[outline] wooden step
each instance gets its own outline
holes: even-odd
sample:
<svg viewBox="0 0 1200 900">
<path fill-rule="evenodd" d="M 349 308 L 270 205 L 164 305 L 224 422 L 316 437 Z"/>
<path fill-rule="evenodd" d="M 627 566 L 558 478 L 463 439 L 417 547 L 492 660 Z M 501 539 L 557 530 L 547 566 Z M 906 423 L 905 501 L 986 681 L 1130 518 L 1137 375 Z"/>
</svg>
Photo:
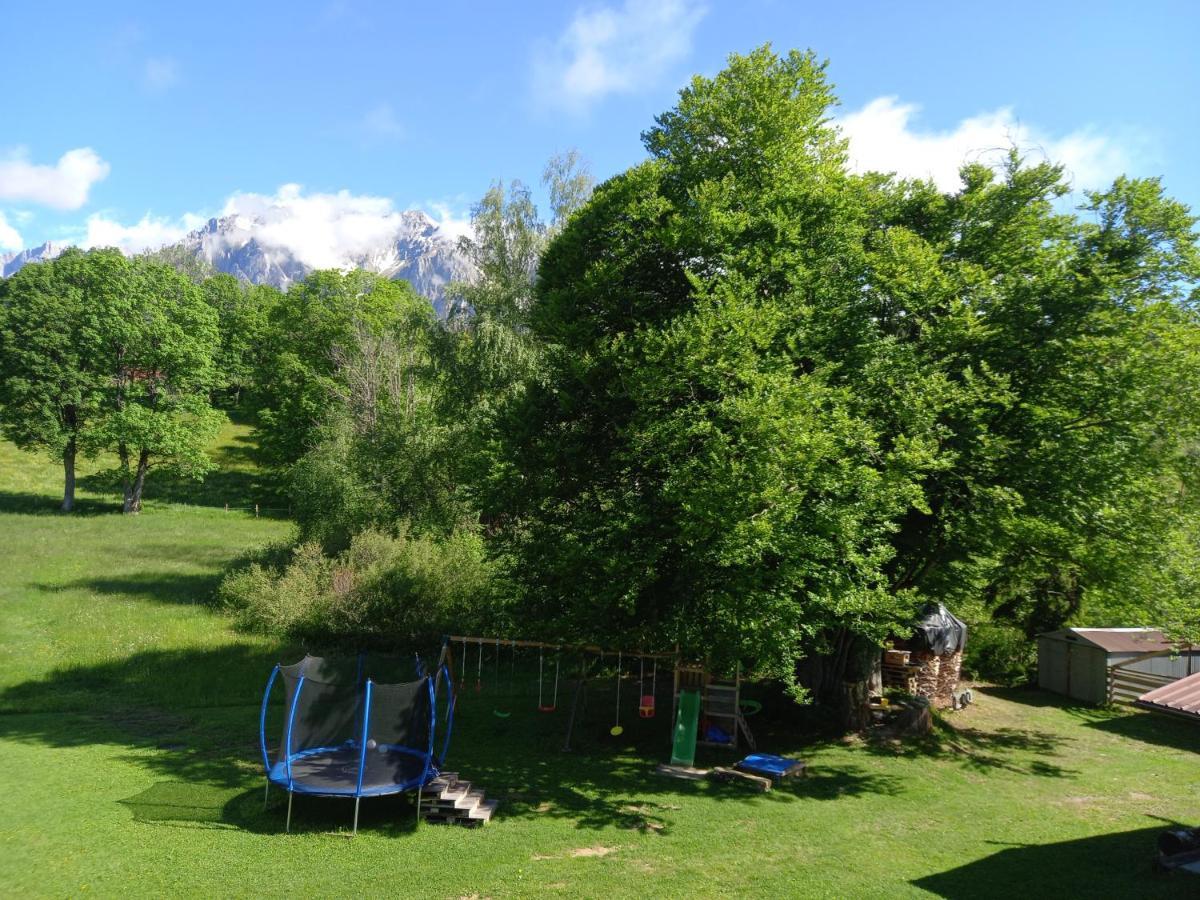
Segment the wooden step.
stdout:
<svg viewBox="0 0 1200 900">
<path fill-rule="evenodd" d="M 440 790 L 426 790 L 422 795 L 422 802 L 449 801 L 456 799 L 470 792 L 472 787 L 469 782 L 460 782 L 450 787 L 446 787 Z"/>
<path fill-rule="evenodd" d="M 471 782 L 459 780 L 457 773 L 442 773 L 428 783 L 420 801 L 421 815 L 425 822 L 440 824 L 455 824 L 468 827 L 478 827 L 490 821 L 499 801 L 486 799 L 484 790 L 471 787 Z"/>
<path fill-rule="evenodd" d="M 456 810 L 463 811 L 472 809 L 479 805 L 484 799 L 484 792 L 477 790 L 456 794 L 452 797 L 442 798 L 435 798 L 428 802 L 423 801 L 423 805 L 431 809 L 451 811 Z"/>
<path fill-rule="evenodd" d="M 433 792 L 439 792 L 454 787 L 460 783 L 458 779 L 457 773 L 443 773 L 432 779 L 426 785 L 424 789 Z"/>
<path fill-rule="evenodd" d="M 489 822 L 500 801 L 494 800 L 483 800 L 474 808 L 468 811 L 467 816 L 468 819 L 484 822 Z"/>
</svg>

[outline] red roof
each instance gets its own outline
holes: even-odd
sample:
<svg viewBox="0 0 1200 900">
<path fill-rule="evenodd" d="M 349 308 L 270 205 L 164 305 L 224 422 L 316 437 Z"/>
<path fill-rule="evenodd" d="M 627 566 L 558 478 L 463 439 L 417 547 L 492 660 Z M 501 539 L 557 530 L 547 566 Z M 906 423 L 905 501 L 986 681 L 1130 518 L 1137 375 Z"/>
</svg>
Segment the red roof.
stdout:
<svg viewBox="0 0 1200 900">
<path fill-rule="evenodd" d="M 1159 630 L 1148 628 L 1070 628 L 1069 632 L 1109 652 L 1124 653 L 1147 653 L 1159 650 L 1171 649 L 1173 645 Z"/>
<path fill-rule="evenodd" d="M 1137 699 L 1136 705 L 1146 708 L 1177 713 L 1187 714 L 1200 717 L 1200 673 L 1195 673 L 1148 692 Z"/>
</svg>

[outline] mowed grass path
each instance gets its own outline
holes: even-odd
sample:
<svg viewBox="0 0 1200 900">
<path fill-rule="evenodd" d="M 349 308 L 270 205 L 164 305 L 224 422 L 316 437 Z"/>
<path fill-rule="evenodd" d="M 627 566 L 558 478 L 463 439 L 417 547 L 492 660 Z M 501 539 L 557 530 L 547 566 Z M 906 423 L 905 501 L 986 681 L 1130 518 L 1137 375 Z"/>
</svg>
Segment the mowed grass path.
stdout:
<svg viewBox="0 0 1200 900">
<path fill-rule="evenodd" d="M 225 565 L 252 547 L 288 536 L 288 523 L 222 510 L 263 492 L 245 456 L 246 430 L 230 427 L 214 452 L 224 469 L 206 488 L 163 482 L 139 518 L 120 517 L 109 495 L 85 491 L 79 515 L 56 514 L 57 468 L 0 443 L 0 892 L 13 896 L 287 896 L 842 897 L 1180 897 L 1200 894 L 1200 881 L 1156 873 L 1150 863 L 1155 835 L 1171 823 L 1200 823 L 1200 728 L 1145 714 L 1074 709 L 1036 691 L 981 691 L 976 707 L 946 717 L 930 741 L 899 748 L 867 742 L 821 740 L 768 709 L 753 721 L 763 749 L 806 757 L 813 773 L 794 787 L 757 796 L 732 787 L 671 781 L 654 775 L 653 765 L 667 754 L 667 716 L 639 721 L 632 683 L 625 688 L 624 736 L 609 738 L 611 685 L 596 686 L 575 754 L 560 753 L 564 714 L 538 715 L 527 679 L 507 721 L 492 716 L 494 684 L 464 694 L 450 762 L 504 803 L 496 822 L 481 830 L 415 826 L 411 798 L 365 801 L 360 835 L 348 839 L 350 804 L 338 800 L 298 799 L 292 835 L 283 835 L 282 793 L 265 812 L 256 735 L 260 690 L 273 662 L 299 651 L 234 631 L 208 601 Z"/>
</svg>

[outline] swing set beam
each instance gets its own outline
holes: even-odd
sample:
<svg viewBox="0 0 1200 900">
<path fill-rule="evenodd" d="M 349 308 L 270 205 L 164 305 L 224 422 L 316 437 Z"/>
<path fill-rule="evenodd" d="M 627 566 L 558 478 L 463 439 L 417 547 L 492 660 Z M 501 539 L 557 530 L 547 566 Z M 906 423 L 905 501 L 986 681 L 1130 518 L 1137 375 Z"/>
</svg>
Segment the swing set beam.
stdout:
<svg viewBox="0 0 1200 900">
<path fill-rule="evenodd" d="M 513 648 L 538 648 L 554 650 L 566 650 L 607 655 L 615 655 L 619 652 L 631 658 L 674 660 L 678 658 L 678 653 L 651 653 L 636 651 L 610 650 L 594 645 L 574 645 L 537 641 L 502 639 L 476 636 L 448 635 L 447 640 L 461 643 L 494 645 L 499 641 L 502 646 Z"/>
</svg>

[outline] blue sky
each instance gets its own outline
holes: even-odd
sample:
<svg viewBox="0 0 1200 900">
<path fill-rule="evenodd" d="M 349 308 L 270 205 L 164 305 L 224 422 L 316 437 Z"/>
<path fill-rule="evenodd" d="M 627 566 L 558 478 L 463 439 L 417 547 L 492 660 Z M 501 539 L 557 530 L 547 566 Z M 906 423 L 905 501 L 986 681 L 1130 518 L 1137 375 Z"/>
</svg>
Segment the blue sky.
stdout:
<svg viewBox="0 0 1200 900">
<path fill-rule="evenodd" d="M 175 238 L 210 215 L 273 204 L 285 206 L 317 229 L 347 215 L 371 218 L 416 205 L 459 230 L 471 204 L 494 178 L 536 180 L 548 155 L 576 146 L 602 179 L 644 158 L 639 136 L 693 73 L 715 73 L 728 55 L 770 41 L 780 50 L 810 47 L 828 59 L 857 166 L 930 176 L 949 186 L 959 160 L 1011 141 L 1065 161 L 1080 187 L 1099 186 L 1119 172 L 1163 176 L 1168 192 L 1199 209 L 1200 79 L 1200 2 L 833 3 L 665 0 L 503 4 L 366 2 L 209 2 L 203 4 L 31 3 L 6 5 L 0 69 L 5 101 L 0 117 L 0 251 L 57 239 L 137 248 Z"/>
</svg>

